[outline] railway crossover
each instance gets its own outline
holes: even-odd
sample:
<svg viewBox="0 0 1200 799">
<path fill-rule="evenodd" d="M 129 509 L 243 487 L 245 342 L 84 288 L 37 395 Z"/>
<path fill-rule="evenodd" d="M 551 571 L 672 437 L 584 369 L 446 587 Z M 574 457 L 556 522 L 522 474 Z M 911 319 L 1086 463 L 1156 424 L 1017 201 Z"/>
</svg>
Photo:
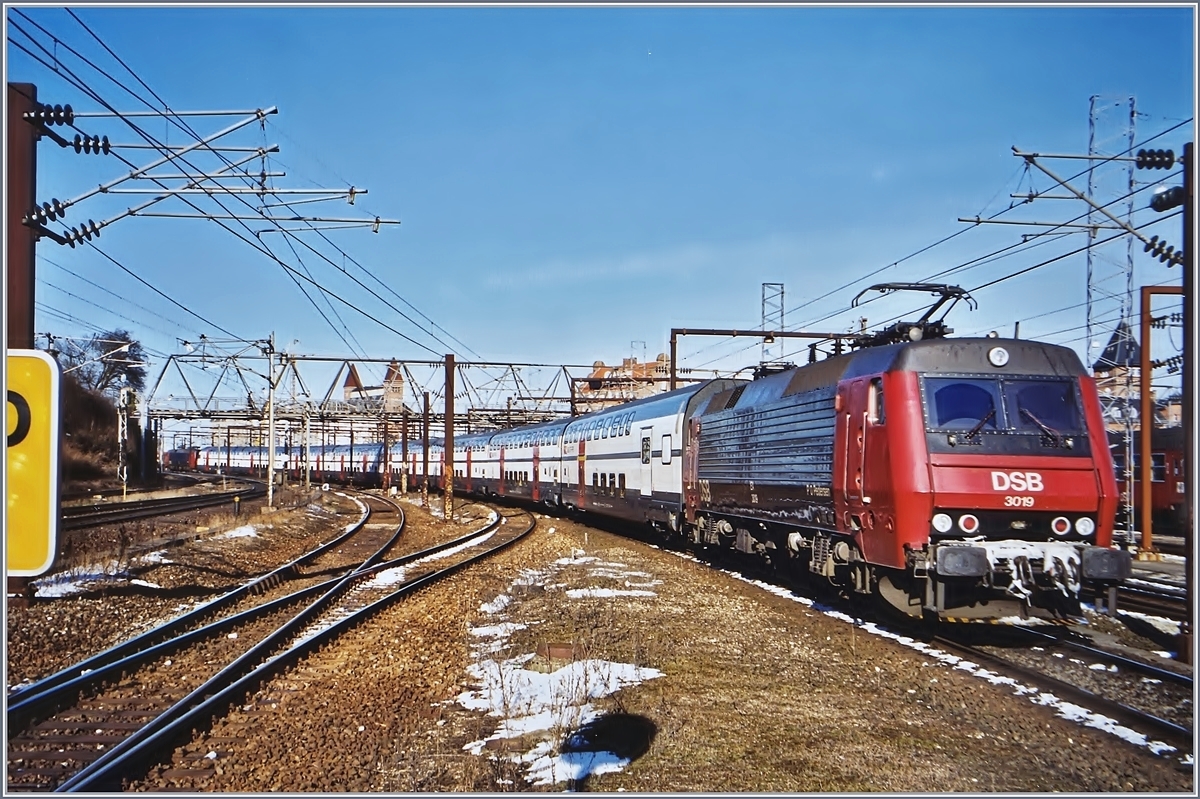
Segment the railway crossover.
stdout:
<svg viewBox="0 0 1200 799">
<path fill-rule="evenodd" d="M 7 723 L 9 728 L 8 787 L 10 791 L 82 791 L 118 789 L 131 775 L 165 759 L 175 741 L 207 723 L 245 695 L 325 642 L 395 600 L 511 544 L 534 527 L 531 515 L 526 526 L 502 524 L 507 520 L 495 514 L 481 529 L 416 553 L 386 558 L 404 528 L 404 514 L 397 503 L 372 495 L 365 502 L 388 509 L 396 523 L 369 521 L 380 516 L 363 506 L 360 518 L 332 541 L 160 627 L 33 684 L 10 692 Z"/>
</svg>

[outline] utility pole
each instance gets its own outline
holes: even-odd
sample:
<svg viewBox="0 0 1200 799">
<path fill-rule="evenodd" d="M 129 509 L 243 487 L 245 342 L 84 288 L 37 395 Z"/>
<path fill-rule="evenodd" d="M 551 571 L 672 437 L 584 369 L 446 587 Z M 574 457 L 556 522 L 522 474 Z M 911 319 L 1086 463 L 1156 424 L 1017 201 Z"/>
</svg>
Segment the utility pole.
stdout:
<svg viewBox="0 0 1200 799">
<path fill-rule="evenodd" d="M 443 500 L 444 519 L 449 522 L 452 518 L 453 502 L 454 459 L 454 376 L 455 368 L 453 355 L 447 354 L 445 358 L 445 409 L 444 434 L 445 440 L 443 449 L 444 455 L 443 480 L 444 489 Z"/>
<path fill-rule="evenodd" d="M 406 494 L 408 489 L 408 412 L 402 401 L 401 440 L 401 450 L 402 464 L 400 478 L 400 491 L 402 495 Z"/>
<path fill-rule="evenodd" d="M 385 493 L 391 486 L 391 480 L 389 456 L 389 430 L 388 419 L 385 412 L 383 423 L 383 451 L 382 455 L 383 471 L 381 484 Z"/>
<path fill-rule="evenodd" d="M 422 492 L 422 507 L 428 508 L 429 468 L 429 450 L 430 442 L 429 433 L 430 411 L 430 397 L 429 392 L 424 392 L 423 421 L 423 476 L 421 494 Z"/>
<path fill-rule="evenodd" d="M 310 415 L 306 407 L 303 419 L 304 441 L 304 486 L 306 491 L 311 488 L 311 474 L 312 468 L 311 457 L 310 434 Z"/>
<path fill-rule="evenodd" d="M 121 387 L 118 396 L 118 428 L 117 432 L 118 444 L 118 455 L 117 474 L 122 486 L 122 499 L 127 498 L 127 480 L 128 476 L 127 455 L 128 421 L 128 402 L 131 391 L 128 387 Z"/>
<path fill-rule="evenodd" d="M 269 343 L 267 352 L 268 362 L 268 430 L 267 453 L 267 475 L 268 483 L 267 508 L 273 508 L 275 471 L 275 437 L 274 422 L 275 416 L 274 393 L 275 386 L 274 367 L 274 333 L 272 332 L 269 339 Z"/>
<path fill-rule="evenodd" d="M 1193 361 L 1196 356 L 1195 281 L 1196 264 L 1194 246 L 1194 143 L 1188 142 L 1183 147 L 1184 190 L 1183 205 L 1183 292 L 1184 314 L 1183 375 L 1183 423 L 1186 443 L 1194 448 L 1195 420 L 1194 413 L 1195 393 L 1194 389 L 1195 371 Z M 1194 449 L 1185 455 L 1186 518 L 1185 531 L 1185 569 L 1187 620 L 1180 632 L 1178 651 L 1182 659 L 1191 664 L 1195 606 L 1193 560 L 1196 484 L 1195 456 Z"/>
<path fill-rule="evenodd" d="M 25 83 L 8 83 L 7 88 L 7 121 L 8 148 L 6 166 L 7 200 L 7 347 L 11 349 L 34 349 L 35 263 L 35 235 L 33 229 L 23 224 L 24 215 L 37 206 L 36 192 L 37 128 L 26 120 L 24 114 L 33 112 L 37 102 L 37 86 Z"/>
</svg>

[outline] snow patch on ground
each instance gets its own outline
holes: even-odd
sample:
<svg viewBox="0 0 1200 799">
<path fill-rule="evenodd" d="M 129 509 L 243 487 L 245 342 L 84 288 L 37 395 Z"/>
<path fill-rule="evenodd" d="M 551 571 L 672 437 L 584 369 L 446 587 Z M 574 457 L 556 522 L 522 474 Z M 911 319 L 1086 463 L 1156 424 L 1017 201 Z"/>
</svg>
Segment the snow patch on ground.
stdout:
<svg viewBox="0 0 1200 799">
<path fill-rule="evenodd" d="M 246 537 L 258 537 L 257 529 L 252 525 L 244 525 L 244 526 L 213 536 L 212 539 L 224 539 Z"/>
<path fill-rule="evenodd" d="M 467 744 L 463 749 L 483 756 L 489 741 L 516 738 L 535 732 L 546 736 L 525 753 L 509 756 L 526 767 L 526 781 L 534 785 L 572 784 L 590 775 L 619 771 L 631 761 L 606 751 L 562 751 L 577 730 L 602 716 L 592 702 L 625 687 L 664 675 L 656 669 L 596 659 L 574 661 L 548 673 L 524 668 L 536 655 L 527 653 L 499 661 L 491 656 L 503 650 L 512 633 L 527 626 L 521 623 L 500 621 L 495 624 L 473 628 L 470 633 L 480 641 L 472 645 L 474 661 L 467 670 L 478 682 L 478 689 L 459 694 L 456 702 L 468 709 L 482 711 L 501 720 L 491 736 Z M 600 562 L 577 549 L 568 557 L 557 560 L 545 571 L 523 570 L 509 589 L 538 584 L 549 590 L 548 579 L 566 567 Z M 600 596 L 655 596 L 652 591 L 616 591 L 612 589 L 576 589 L 563 592 L 571 599 Z M 511 594 L 502 594 L 479 607 L 483 614 L 500 617 L 513 606 Z M 649 574 L 612 571 L 626 567 L 622 564 L 602 564 L 610 573 L 602 575 L 616 579 L 634 575 L 649 578 Z"/>
</svg>

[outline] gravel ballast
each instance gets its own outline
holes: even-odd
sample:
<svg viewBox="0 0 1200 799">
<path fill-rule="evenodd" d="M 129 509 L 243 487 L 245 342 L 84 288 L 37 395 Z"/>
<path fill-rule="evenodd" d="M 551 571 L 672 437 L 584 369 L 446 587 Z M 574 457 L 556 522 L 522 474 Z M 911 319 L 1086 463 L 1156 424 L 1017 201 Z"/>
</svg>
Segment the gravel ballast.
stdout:
<svg viewBox="0 0 1200 799">
<path fill-rule="evenodd" d="M 212 775 L 179 788 L 208 791 L 487 791 L 518 790 L 871 792 L 1195 791 L 1192 766 L 1058 716 L 1055 710 L 914 650 L 682 556 L 564 520 L 543 518 L 531 536 L 479 567 L 467 569 L 394 605 L 314 654 L 177 751 L 175 760 L 129 786 L 136 790 L 160 790 L 170 768 L 203 761 Z M 576 663 L 623 664 L 658 675 L 591 699 L 600 721 L 589 728 L 590 741 L 628 759 L 620 770 L 583 776 L 564 767 L 552 775 L 534 768 L 538 753 L 578 764 L 581 739 L 567 723 L 498 738 L 499 717 L 467 708 L 464 698 L 480 691 L 480 663 L 519 659 L 530 673 L 553 674 Z M 26 648 L 52 646 L 67 664 L 158 618 L 172 615 L 180 601 L 133 596 L 37 601 L 8 611 L 8 685 L 49 667 Z M 461 535 L 413 503 L 405 504 L 413 539 Z M 506 633 L 488 640 L 475 633 L 502 626 Z M 508 716 L 522 715 L 514 694 Z"/>
</svg>

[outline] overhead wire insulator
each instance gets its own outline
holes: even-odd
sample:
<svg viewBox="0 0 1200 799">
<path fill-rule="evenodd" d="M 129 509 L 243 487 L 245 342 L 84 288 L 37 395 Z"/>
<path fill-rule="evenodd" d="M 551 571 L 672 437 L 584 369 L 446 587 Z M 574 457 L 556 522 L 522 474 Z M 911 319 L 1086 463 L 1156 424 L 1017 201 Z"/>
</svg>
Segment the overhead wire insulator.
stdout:
<svg viewBox="0 0 1200 799">
<path fill-rule="evenodd" d="M 54 221 L 61 217 L 65 216 L 65 209 L 61 202 L 55 198 L 48 202 L 44 202 L 40 207 L 35 204 L 31 212 L 26 216 L 24 221 L 28 223 L 32 222 L 41 224 L 47 221 Z"/>
<path fill-rule="evenodd" d="M 1136 155 L 1136 167 L 1140 169 L 1167 169 L 1172 167 L 1175 162 L 1175 156 L 1173 150 L 1151 149 L 1139 149 Z"/>
<path fill-rule="evenodd" d="M 86 222 L 77 227 L 73 227 L 69 228 L 66 236 L 66 241 L 73 249 L 77 243 L 84 241 L 91 241 L 93 237 L 100 238 L 101 226 L 90 219 Z"/>
<path fill-rule="evenodd" d="M 25 118 L 35 120 L 47 126 L 74 124 L 74 113 L 70 104 L 64 105 L 58 104 L 52 105 L 37 103 L 32 113 L 27 114 Z"/>
<path fill-rule="evenodd" d="M 1149 202 L 1149 206 L 1154 210 L 1158 212 L 1164 212 L 1185 203 L 1186 191 L 1181 185 L 1167 188 L 1160 188 L 1154 192 Z"/>
<path fill-rule="evenodd" d="M 101 137 L 75 134 L 72 145 L 77 153 L 84 152 L 90 154 L 98 154 L 102 152 L 107 155 L 111 150 L 111 146 L 107 136 Z"/>
<path fill-rule="evenodd" d="M 1153 236 L 1144 246 L 1144 251 L 1156 258 L 1161 262 L 1171 265 L 1181 265 L 1183 261 L 1182 254 L 1182 250 L 1178 251 L 1172 246 L 1168 246 L 1164 240 L 1160 240 L 1158 236 Z"/>
</svg>

